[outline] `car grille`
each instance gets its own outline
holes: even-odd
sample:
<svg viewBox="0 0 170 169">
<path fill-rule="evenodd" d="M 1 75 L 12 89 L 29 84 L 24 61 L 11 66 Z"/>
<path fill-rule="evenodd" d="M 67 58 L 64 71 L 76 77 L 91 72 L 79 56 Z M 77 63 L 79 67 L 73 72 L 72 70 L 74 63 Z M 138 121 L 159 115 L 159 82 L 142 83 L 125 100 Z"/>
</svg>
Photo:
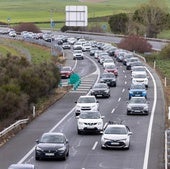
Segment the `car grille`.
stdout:
<svg viewBox="0 0 170 169">
<path fill-rule="evenodd" d="M 132 110 L 143 110 L 143 107 L 139 106 L 137 107 L 132 107 Z"/>
<path fill-rule="evenodd" d="M 96 123 L 83 123 L 86 125 L 92 126 L 98 124 Z"/>
<path fill-rule="evenodd" d="M 81 110 L 91 110 L 91 107 L 82 107 Z"/>
<path fill-rule="evenodd" d="M 105 144 L 106 147 L 124 147 L 125 145 L 125 143 L 119 140 L 114 140 L 110 141 L 107 141 Z"/>
</svg>

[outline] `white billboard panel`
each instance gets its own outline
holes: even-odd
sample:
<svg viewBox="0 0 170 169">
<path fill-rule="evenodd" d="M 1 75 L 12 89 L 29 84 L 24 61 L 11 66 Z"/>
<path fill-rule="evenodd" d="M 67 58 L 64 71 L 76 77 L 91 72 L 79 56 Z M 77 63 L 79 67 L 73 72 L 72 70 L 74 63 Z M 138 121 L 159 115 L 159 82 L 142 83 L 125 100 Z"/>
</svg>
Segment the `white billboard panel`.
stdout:
<svg viewBox="0 0 170 169">
<path fill-rule="evenodd" d="M 68 26 L 87 26 L 88 22 L 87 21 L 87 6 L 66 6 L 65 10 L 66 12 L 66 20 L 65 25 Z"/>
</svg>

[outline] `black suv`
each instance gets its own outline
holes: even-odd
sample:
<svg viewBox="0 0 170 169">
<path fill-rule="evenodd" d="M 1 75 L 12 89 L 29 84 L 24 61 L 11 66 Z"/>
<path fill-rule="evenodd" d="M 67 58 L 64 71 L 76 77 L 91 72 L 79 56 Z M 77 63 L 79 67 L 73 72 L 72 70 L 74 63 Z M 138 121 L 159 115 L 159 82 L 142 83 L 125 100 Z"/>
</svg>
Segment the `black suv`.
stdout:
<svg viewBox="0 0 170 169">
<path fill-rule="evenodd" d="M 112 87 L 116 87 L 116 78 L 114 74 L 112 73 L 108 73 L 110 72 L 106 73 L 103 73 L 100 78 L 100 82 L 102 83 L 106 83 L 108 86 Z"/>
<path fill-rule="evenodd" d="M 94 95 L 96 97 L 100 97 L 98 96 L 105 97 L 109 98 L 110 96 L 110 89 L 107 84 L 103 83 L 96 83 L 91 89 L 91 93 L 90 91 L 91 95 Z"/>
</svg>

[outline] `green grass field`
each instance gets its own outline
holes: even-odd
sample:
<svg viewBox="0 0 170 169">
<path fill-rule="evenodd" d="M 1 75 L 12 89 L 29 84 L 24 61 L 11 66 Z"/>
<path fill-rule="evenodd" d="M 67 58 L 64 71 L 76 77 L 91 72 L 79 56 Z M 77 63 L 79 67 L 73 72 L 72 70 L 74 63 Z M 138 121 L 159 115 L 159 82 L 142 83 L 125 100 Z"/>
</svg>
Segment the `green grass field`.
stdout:
<svg viewBox="0 0 170 169">
<path fill-rule="evenodd" d="M 65 6 L 70 5 L 86 5 L 88 8 L 88 17 L 96 17 L 110 15 L 122 12 L 131 12 L 138 6 L 143 3 L 147 1 L 148 0 L 109 0 L 104 2 L 98 3 L 86 3 L 80 2 L 77 0 L 24 0 L 26 1 L 20 0 L 0 0 L 0 21 L 4 22 L 8 22 L 8 18 L 10 23 L 27 22 L 43 22 L 50 21 L 50 17 L 57 21 L 64 21 L 65 19 Z M 168 0 L 168 1 L 170 5 L 170 0 Z"/>
</svg>

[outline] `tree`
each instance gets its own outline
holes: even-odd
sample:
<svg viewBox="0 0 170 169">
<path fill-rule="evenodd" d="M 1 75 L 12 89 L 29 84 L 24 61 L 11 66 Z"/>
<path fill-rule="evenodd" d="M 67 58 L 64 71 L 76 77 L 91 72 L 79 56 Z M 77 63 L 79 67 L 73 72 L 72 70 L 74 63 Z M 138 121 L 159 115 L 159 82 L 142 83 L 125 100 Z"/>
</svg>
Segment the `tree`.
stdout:
<svg viewBox="0 0 170 169">
<path fill-rule="evenodd" d="M 163 4 L 164 4 L 163 1 L 154 0 L 150 0 L 149 3 L 145 4 L 144 4 L 134 12 L 133 19 L 135 21 L 145 26 L 145 32 L 147 37 L 155 38 L 160 31 L 165 27 L 168 18 L 168 14 L 166 8 Z"/>
<path fill-rule="evenodd" d="M 110 17 L 108 22 L 110 26 L 111 31 L 114 33 L 120 33 L 124 34 L 128 31 L 127 30 L 128 17 L 126 13 L 119 13 L 121 14 L 114 15 Z"/>
</svg>

